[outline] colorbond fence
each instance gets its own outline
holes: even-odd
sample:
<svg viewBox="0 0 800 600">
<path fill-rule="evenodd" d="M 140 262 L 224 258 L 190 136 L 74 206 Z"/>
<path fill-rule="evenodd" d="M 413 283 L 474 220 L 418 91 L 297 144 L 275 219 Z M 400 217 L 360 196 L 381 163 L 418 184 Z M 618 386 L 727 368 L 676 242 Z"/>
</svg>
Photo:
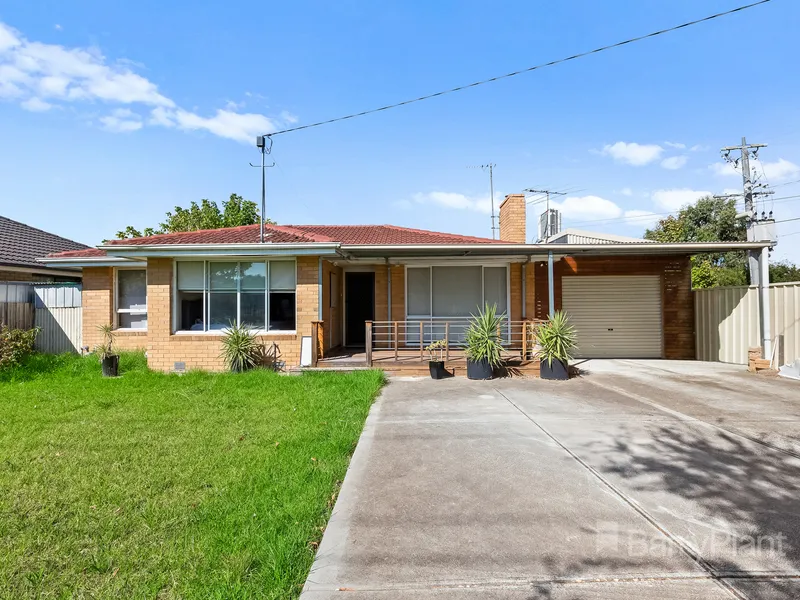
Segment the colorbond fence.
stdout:
<svg viewBox="0 0 800 600">
<path fill-rule="evenodd" d="M 761 346 L 758 289 L 755 285 L 694 290 L 695 308 L 696 354 L 698 360 L 726 362 L 747 365 L 747 351 L 749 347 Z M 776 346 L 775 357 L 778 365 L 792 362 L 800 357 L 800 282 L 774 284 L 770 286 L 771 335 Z"/>
</svg>

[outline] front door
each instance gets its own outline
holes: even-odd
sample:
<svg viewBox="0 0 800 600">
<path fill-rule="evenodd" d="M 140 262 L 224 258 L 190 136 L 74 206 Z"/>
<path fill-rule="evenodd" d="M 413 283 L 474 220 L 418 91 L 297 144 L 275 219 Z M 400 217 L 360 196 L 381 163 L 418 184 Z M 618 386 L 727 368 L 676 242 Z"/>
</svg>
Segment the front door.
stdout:
<svg viewBox="0 0 800 600">
<path fill-rule="evenodd" d="M 374 320 L 374 300 L 375 278 L 374 272 L 345 272 L 345 341 L 347 346 L 365 346 L 365 321 Z"/>
</svg>

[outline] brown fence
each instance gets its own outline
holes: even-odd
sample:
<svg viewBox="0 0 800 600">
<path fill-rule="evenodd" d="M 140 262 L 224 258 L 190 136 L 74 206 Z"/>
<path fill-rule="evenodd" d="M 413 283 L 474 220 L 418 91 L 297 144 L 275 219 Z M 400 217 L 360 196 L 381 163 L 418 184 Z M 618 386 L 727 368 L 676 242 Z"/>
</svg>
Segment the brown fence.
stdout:
<svg viewBox="0 0 800 600">
<path fill-rule="evenodd" d="M 31 329 L 34 325 L 34 307 L 33 303 L 27 302 L 0 302 L 0 323 L 12 329 Z"/>
</svg>

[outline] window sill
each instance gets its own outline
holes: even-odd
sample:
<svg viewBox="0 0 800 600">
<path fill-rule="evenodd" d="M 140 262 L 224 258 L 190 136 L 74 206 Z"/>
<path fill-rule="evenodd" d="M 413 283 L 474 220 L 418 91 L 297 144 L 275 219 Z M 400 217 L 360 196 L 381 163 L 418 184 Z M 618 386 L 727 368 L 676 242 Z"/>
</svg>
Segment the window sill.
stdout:
<svg viewBox="0 0 800 600">
<path fill-rule="evenodd" d="M 224 336 L 227 332 L 223 330 L 205 331 L 181 331 L 174 331 L 171 335 L 178 336 Z M 297 335 L 297 330 L 271 330 L 269 331 L 255 330 L 250 332 L 259 337 L 282 336 L 293 336 Z"/>
<path fill-rule="evenodd" d="M 144 336 L 148 335 L 147 329 L 120 328 L 118 328 L 113 330 L 115 334 L 126 336 L 138 336 L 136 335 Z"/>
</svg>

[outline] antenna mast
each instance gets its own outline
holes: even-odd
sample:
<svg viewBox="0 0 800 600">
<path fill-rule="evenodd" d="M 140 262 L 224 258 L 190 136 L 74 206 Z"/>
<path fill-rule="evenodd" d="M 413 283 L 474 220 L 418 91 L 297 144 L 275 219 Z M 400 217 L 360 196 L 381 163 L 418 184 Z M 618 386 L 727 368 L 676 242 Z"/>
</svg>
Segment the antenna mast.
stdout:
<svg viewBox="0 0 800 600">
<path fill-rule="evenodd" d="M 256 145 L 261 151 L 261 165 L 256 165 L 249 163 L 251 167 L 261 168 L 261 200 L 260 223 L 260 243 L 264 243 L 265 234 L 266 184 L 265 173 L 267 168 L 275 166 L 275 161 L 270 165 L 265 165 L 265 159 L 266 155 L 271 153 L 273 143 L 271 136 L 257 136 Z"/>
</svg>

